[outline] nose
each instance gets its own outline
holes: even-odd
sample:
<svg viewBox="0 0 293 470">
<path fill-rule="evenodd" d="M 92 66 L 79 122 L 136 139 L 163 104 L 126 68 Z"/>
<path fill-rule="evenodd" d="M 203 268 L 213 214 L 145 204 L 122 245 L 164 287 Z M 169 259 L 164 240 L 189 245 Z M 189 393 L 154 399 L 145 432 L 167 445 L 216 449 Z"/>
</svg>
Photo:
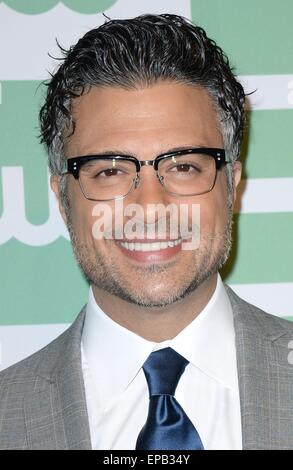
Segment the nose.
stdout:
<svg viewBox="0 0 293 470">
<path fill-rule="evenodd" d="M 167 194 L 157 174 L 154 170 L 150 165 L 149 167 L 143 167 L 138 174 L 139 180 L 137 187 L 135 191 L 135 195 L 136 203 L 143 205 L 154 203 L 163 203 L 167 202 L 168 198 Z"/>
<path fill-rule="evenodd" d="M 139 175 L 139 181 L 136 188 L 131 194 L 132 198 L 132 202 L 140 205 L 143 209 L 144 215 L 147 219 L 145 220 L 152 220 L 156 222 L 160 219 L 160 215 L 158 211 L 155 206 L 159 204 L 166 206 L 170 203 L 170 198 L 164 188 L 159 179 L 157 174 L 151 166 L 147 167 L 144 167 L 140 170 Z"/>
</svg>

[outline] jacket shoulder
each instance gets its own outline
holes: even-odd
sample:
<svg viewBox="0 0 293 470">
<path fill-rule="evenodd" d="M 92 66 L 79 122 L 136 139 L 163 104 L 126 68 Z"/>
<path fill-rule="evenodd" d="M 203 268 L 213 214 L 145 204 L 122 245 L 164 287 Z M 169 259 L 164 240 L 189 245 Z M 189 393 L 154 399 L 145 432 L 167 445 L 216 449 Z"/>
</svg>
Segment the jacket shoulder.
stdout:
<svg viewBox="0 0 293 470">
<path fill-rule="evenodd" d="M 70 356 L 66 353 L 69 353 L 73 343 L 80 343 L 81 332 L 85 314 L 85 307 L 84 307 L 72 325 L 55 339 L 41 349 L 29 356 L 5 369 L 0 372 L 0 387 L 1 393 L 9 384 L 12 386 L 16 384 L 24 389 L 27 385 L 31 387 L 35 379 L 38 375 L 48 377 L 56 368 L 60 367 L 60 361 L 64 356 L 68 356 L 68 360 L 70 360 Z"/>
<path fill-rule="evenodd" d="M 80 343 L 85 312 L 83 308 L 73 324 L 64 332 L 46 346 L 30 356 L 4 370 L 0 374 L 0 449 L 26 449 L 31 447 L 27 430 L 27 425 L 34 422 L 41 430 L 41 425 L 36 421 L 41 418 L 52 419 L 58 415 L 53 415 L 51 400 L 57 388 L 58 379 L 68 370 L 68 374 L 74 375 L 74 371 L 78 369 L 80 362 Z"/>
<path fill-rule="evenodd" d="M 227 284 L 225 287 L 231 303 L 235 318 L 246 324 L 248 328 L 258 329 L 264 333 L 273 334 L 273 332 L 281 332 L 286 333 L 293 338 L 293 322 L 279 316 L 269 313 L 239 297 Z"/>
</svg>

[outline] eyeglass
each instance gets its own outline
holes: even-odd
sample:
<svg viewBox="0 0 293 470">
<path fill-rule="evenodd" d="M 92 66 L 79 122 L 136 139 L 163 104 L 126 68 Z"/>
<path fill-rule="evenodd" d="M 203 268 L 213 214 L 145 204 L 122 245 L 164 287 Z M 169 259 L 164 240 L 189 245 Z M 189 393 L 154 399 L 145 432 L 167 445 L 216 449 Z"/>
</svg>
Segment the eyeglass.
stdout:
<svg viewBox="0 0 293 470">
<path fill-rule="evenodd" d="M 210 192 L 214 188 L 218 170 L 231 161 L 226 160 L 225 150 L 216 148 L 190 148 L 162 154 L 151 160 L 141 161 L 132 156 L 124 155 L 91 155 L 68 158 L 65 163 L 65 169 L 62 174 L 72 174 L 79 183 L 82 192 L 85 198 L 95 201 L 107 201 L 124 198 L 134 189 L 138 186 L 140 180 L 139 173 L 143 166 L 152 166 L 156 172 L 158 180 L 167 192 L 173 195 L 182 197 L 199 195 Z"/>
</svg>

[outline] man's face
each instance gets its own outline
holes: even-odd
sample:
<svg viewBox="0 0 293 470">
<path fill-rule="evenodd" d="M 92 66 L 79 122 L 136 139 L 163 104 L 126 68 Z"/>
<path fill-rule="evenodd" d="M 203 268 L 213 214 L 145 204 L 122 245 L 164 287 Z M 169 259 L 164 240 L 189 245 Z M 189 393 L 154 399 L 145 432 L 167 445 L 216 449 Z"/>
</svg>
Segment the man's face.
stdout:
<svg viewBox="0 0 293 470">
<path fill-rule="evenodd" d="M 65 211 L 61 206 L 61 211 L 68 224 L 75 254 L 82 269 L 94 287 L 104 290 L 132 303 L 151 307 L 167 305 L 186 296 L 216 272 L 227 256 L 230 247 L 231 213 L 224 170 L 218 171 L 216 183 L 212 191 L 199 196 L 177 197 L 166 192 L 158 180 L 152 166 L 144 166 L 140 172 L 140 184 L 123 201 L 124 205 L 135 203 L 141 206 L 145 216 L 144 223 L 151 210 L 149 204 L 177 204 L 200 205 L 200 246 L 194 250 L 183 250 L 177 247 L 165 248 L 155 251 L 131 251 L 114 239 L 95 239 L 92 230 L 96 218 L 91 214 L 96 203 L 84 197 L 77 181 L 72 175 L 68 176 L 67 195 L 70 209 Z M 136 156 L 139 160 L 150 160 L 175 148 L 186 147 L 210 147 L 223 148 L 223 142 L 216 113 L 208 94 L 203 88 L 174 83 L 162 82 L 148 88 L 129 90 L 117 87 L 93 88 L 86 94 L 74 100 L 73 112 L 77 127 L 66 145 L 66 157 L 106 153 L 110 151 Z M 236 165 L 234 175 L 236 186 L 240 178 L 240 166 Z M 53 177 L 52 187 L 58 195 L 58 179 Z M 109 202 L 109 206 L 114 212 L 114 202 Z M 164 239 L 172 238 L 168 232 Z M 127 223 L 127 216 L 122 222 Z"/>
</svg>

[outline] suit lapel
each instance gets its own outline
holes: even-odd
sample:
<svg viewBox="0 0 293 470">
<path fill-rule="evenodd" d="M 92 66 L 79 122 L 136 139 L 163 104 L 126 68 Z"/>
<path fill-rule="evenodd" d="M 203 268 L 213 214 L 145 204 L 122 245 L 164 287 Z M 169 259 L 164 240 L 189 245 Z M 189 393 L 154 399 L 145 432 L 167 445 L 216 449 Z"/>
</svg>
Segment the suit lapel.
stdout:
<svg viewBox="0 0 293 470">
<path fill-rule="evenodd" d="M 277 397 L 273 396 L 271 386 L 272 367 L 268 356 L 268 350 L 270 346 L 265 339 L 257 337 L 253 332 L 243 329 L 240 324 L 236 322 L 237 327 L 236 334 L 237 356 L 239 387 L 241 408 L 242 430 L 243 449 L 269 449 L 271 445 L 270 429 L 274 426 L 273 419 L 270 409 L 272 403 Z"/>
<path fill-rule="evenodd" d="M 235 327 L 238 374 L 242 423 L 242 431 L 243 449 L 293 449 L 293 368 L 288 363 L 288 348 L 289 334 L 274 317 L 268 315 L 238 298 L 229 288 L 228 292 L 234 313 L 234 323 Z"/>
<path fill-rule="evenodd" d="M 241 300 L 231 289 L 227 288 L 233 311 L 236 340 L 237 361 L 242 424 L 243 449 L 293 449 L 293 367 L 288 362 L 288 343 L 292 338 L 282 322 Z M 90 435 L 82 370 L 80 344 L 85 311 L 83 309 L 77 319 L 69 329 L 43 350 L 36 372 L 32 395 L 25 397 L 23 405 L 26 434 L 27 447 L 33 449 L 91 449 Z"/>
<path fill-rule="evenodd" d="M 81 335 L 84 318 L 84 311 L 82 311 L 72 326 L 44 350 L 43 358 L 40 362 L 36 375 L 33 394 L 24 400 L 24 415 L 28 445 L 32 449 L 91 449 L 90 435 L 81 362 L 81 354 L 80 349 Z"/>
</svg>

